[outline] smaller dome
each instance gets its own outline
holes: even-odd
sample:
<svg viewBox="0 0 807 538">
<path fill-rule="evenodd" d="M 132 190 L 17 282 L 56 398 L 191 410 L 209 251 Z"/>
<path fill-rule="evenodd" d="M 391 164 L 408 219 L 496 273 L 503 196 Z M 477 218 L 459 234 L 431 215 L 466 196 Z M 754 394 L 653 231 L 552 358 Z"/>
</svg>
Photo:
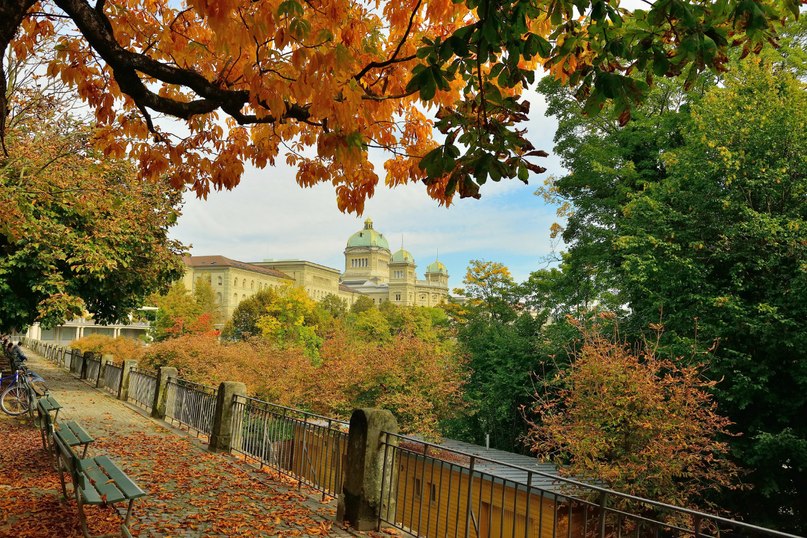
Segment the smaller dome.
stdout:
<svg viewBox="0 0 807 538">
<path fill-rule="evenodd" d="M 435 261 L 427 266 L 426 271 L 427 274 L 432 273 L 438 273 L 443 274 L 447 276 L 448 274 L 447 269 L 443 263 L 439 261 Z"/>
<path fill-rule="evenodd" d="M 410 252 L 401 248 L 399 251 L 395 252 L 392 256 L 390 263 L 398 263 L 415 264 L 414 259 Z"/>
</svg>

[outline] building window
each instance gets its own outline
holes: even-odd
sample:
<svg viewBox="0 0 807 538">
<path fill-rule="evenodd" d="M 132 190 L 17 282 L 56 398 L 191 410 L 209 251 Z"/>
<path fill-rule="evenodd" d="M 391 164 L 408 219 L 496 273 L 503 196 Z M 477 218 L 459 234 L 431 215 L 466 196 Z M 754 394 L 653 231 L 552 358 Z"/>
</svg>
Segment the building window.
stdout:
<svg viewBox="0 0 807 538">
<path fill-rule="evenodd" d="M 238 279 L 236 278 L 234 278 L 233 282 L 233 286 L 236 287 L 237 287 L 238 283 Z"/>
<path fill-rule="evenodd" d="M 237 293 L 234 293 L 233 295 L 233 299 L 234 305 L 237 305 L 238 301 L 238 297 Z"/>
<path fill-rule="evenodd" d="M 217 304 L 221 304 L 222 300 L 222 296 L 221 292 L 218 292 L 216 295 L 216 302 Z"/>
<path fill-rule="evenodd" d="M 250 283 L 250 290 L 254 290 L 254 281 L 253 279 Z"/>
<path fill-rule="evenodd" d="M 401 295 L 400 293 L 396 293 L 395 296 L 395 300 L 397 301 L 401 301 Z"/>
<path fill-rule="evenodd" d="M 218 286 L 222 286 L 223 284 L 223 280 L 222 276 L 218 276 L 217 279 L 217 284 Z"/>
</svg>

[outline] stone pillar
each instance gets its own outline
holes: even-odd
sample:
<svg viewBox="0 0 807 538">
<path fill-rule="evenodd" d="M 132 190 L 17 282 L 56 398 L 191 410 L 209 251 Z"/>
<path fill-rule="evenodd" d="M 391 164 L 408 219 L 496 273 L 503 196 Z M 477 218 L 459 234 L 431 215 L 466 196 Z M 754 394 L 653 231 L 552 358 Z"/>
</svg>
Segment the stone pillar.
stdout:
<svg viewBox="0 0 807 538">
<path fill-rule="evenodd" d="M 125 401 L 128 400 L 130 377 L 131 370 L 137 367 L 137 360 L 126 360 L 123 362 L 122 369 L 121 382 L 118 393 L 118 399 Z"/>
<path fill-rule="evenodd" d="M 158 373 L 157 384 L 154 401 L 152 405 L 152 409 L 151 416 L 158 419 L 164 419 L 167 399 L 166 396 L 168 379 L 177 377 L 178 372 L 176 368 L 172 367 L 160 367 Z"/>
<path fill-rule="evenodd" d="M 382 495 L 382 479 L 386 488 L 392 487 L 397 481 L 397 471 L 392 464 L 392 453 L 387 454 L 387 462 L 384 466 L 385 450 L 381 444 L 382 432 L 398 433 L 398 425 L 396 419 L 389 411 L 381 409 L 366 408 L 354 410 L 350 422 L 343 491 L 338 500 L 337 521 L 349 523 L 355 530 L 363 531 L 377 528 L 380 514 L 394 511 L 395 495 Z M 397 446 L 397 438 L 389 438 L 388 443 Z"/>
<path fill-rule="evenodd" d="M 218 390 L 217 395 L 216 407 L 214 412 L 212 432 L 210 436 L 209 446 L 209 450 L 214 452 L 219 451 L 228 451 L 235 446 L 239 446 L 240 442 L 240 431 L 232 431 L 233 402 L 234 396 L 246 396 L 246 387 L 244 383 L 227 381 L 221 383 Z"/>
</svg>

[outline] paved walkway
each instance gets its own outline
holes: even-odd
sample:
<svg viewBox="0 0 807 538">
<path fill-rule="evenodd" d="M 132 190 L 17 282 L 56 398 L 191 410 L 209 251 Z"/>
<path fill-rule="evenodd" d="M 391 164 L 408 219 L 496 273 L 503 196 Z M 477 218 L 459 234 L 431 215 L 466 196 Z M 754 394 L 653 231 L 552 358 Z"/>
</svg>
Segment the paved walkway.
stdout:
<svg viewBox="0 0 807 538">
<path fill-rule="evenodd" d="M 229 455 L 211 453 L 192 437 L 180 434 L 132 407 L 92 387 L 27 349 L 29 367 L 45 378 L 51 393 L 63 406 L 58 418 L 78 420 L 96 440 L 90 447 L 90 455 L 107 454 L 150 495 L 136 502 L 131 527 L 134 536 L 163 537 L 300 536 L 351 536 L 334 522 L 336 500 L 323 501 L 319 492 L 297 487 L 296 483 L 277 473 L 259 470 Z M 62 503 L 58 479 L 49 456 L 42 448 L 38 432 L 27 422 L 2 416 L 0 423 L 0 537 L 80 536 L 75 502 Z M 115 531 L 121 519 L 109 508 L 86 507 L 92 534 Z M 26 487 L 18 488 L 21 480 Z"/>
</svg>

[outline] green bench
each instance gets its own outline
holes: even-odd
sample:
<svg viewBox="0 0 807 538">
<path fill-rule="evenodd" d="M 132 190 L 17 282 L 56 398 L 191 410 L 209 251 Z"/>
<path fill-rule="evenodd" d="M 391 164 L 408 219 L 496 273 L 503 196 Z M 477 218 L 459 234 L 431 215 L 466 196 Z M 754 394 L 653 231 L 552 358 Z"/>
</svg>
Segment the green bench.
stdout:
<svg viewBox="0 0 807 538">
<path fill-rule="evenodd" d="M 42 438 L 43 448 L 47 450 L 49 445 L 49 441 L 57 419 L 58 413 L 62 406 L 50 395 L 47 395 L 38 399 L 37 406 L 37 411 L 39 418 L 39 425 Z M 55 411 L 53 415 L 50 414 Z"/>
<path fill-rule="evenodd" d="M 56 451 L 62 489 L 64 498 L 68 498 L 64 475 L 69 472 L 78 508 L 81 527 L 85 538 L 91 538 L 87 526 L 84 505 L 108 505 L 128 501 L 127 511 L 121 529 L 121 536 L 131 537 L 128 525 L 134 500 L 147 494 L 106 456 L 100 456 L 88 458 L 80 458 L 70 445 L 73 440 L 67 432 L 77 433 L 69 428 L 61 427 L 54 430 L 53 438 Z M 87 443 L 84 443 L 85 453 Z"/>
</svg>

